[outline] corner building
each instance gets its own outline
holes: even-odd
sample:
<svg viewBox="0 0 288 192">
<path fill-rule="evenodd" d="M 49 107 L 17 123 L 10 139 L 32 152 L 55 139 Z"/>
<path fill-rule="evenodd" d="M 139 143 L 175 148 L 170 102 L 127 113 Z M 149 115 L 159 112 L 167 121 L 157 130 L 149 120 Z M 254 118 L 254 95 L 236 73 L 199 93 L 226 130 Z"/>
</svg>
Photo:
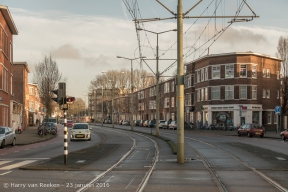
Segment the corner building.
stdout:
<svg viewBox="0 0 288 192">
<path fill-rule="evenodd" d="M 246 123 L 258 123 L 266 125 L 266 130 L 276 130 L 279 117 L 274 113 L 275 107 L 280 105 L 280 86 L 281 82 L 280 78 L 281 64 L 282 59 L 251 52 L 236 52 L 232 53 L 228 53 L 208 55 L 193 61 L 185 64 L 186 68 L 185 81 L 185 117 L 186 121 L 192 121 L 200 124 L 231 125 L 237 126 Z"/>
</svg>

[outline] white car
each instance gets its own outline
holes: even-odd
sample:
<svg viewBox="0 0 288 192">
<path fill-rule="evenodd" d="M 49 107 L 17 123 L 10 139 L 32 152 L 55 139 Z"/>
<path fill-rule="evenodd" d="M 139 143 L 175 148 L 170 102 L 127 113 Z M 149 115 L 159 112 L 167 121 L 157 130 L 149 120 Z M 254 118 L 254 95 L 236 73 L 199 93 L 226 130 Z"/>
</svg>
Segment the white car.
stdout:
<svg viewBox="0 0 288 192">
<path fill-rule="evenodd" d="M 8 127 L 1 126 L 0 129 L 0 148 L 4 148 L 6 146 L 4 145 L 9 145 L 9 144 L 13 146 L 16 144 L 16 140 L 15 131 L 12 131 L 12 129 Z"/>
<path fill-rule="evenodd" d="M 159 128 L 163 128 L 163 124 L 165 123 L 165 120 L 159 120 Z"/>
<path fill-rule="evenodd" d="M 88 123 L 74 123 L 73 127 L 71 128 L 70 129 L 71 133 L 70 134 L 70 141 L 79 140 L 89 140 L 90 142 L 91 138 L 91 129 Z"/>
</svg>

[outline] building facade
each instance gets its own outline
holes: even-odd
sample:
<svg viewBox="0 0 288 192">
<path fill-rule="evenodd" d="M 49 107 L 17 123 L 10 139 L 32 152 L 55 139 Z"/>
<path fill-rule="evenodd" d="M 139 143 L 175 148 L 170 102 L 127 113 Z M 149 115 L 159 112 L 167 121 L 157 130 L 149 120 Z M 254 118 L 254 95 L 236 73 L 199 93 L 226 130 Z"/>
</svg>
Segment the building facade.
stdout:
<svg viewBox="0 0 288 192">
<path fill-rule="evenodd" d="M 21 109 L 21 107 L 16 100 L 13 99 L 13 74 L 12 70 L 13 64 L 13 35 L 17 35 L 18 32 L 11 15 L 7 6 L 0 5 L 0 52 L 1 50 L 0 57 L 0 125 L 5 126 L 12 126 L 12 119 L 11 115 L 15 113 L 15 118 Z"/>
</svg>

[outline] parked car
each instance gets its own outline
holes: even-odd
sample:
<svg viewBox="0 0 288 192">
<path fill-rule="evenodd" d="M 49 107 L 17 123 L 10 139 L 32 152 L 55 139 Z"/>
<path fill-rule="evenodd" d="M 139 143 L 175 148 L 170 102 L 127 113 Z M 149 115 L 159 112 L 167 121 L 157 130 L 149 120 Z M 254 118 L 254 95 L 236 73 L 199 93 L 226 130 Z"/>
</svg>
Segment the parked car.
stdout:
<svg viewBox="0 0 288 192">
<path fill-rule="evenodd" d="M 281 140 L 282 139 L 284 142 L 287 138 L 288 140 L 288 129 L 283 131 L 280 133 Z"/>
<path fill-rule="evenodd" d="M 74 124 L 73 120 L 67 120 L 66 126 L 68 127 L 72 127 Z"/>
<path fill-rule="evenodd" d="M 165 124 L 164 122 L 162 126 L 163 128 L 164 129 L 169 129 L 169 124 L 173 121 L 170 119 L 166 121 L 165 120 Z"/>
<path fill-rule="evenodd" d="M 122 125 L 130 125 L 130 122 L 127 120 L 123 120 Z"/>
<path fill-rule="evenodd" d="M 172 121 L 168 126 L 169 129 L 177 129 L 177 121 Z"/>
<path fill-rule="evenodd" d="M 163 124 L 165 123 L 165 120 L 159 120 L 159 128 L 163 128 Z"/>
<path fill-rule="evenodd" d="M 247 135 L 249 137 L 258 136 L 263 137 L 264 135 L 265 130 L 263 126 L 259 124 L 247 123 L 249 124 L 245 124 L 239 128 L 237 132 L 238 136 Z"/>
<path fill-rule="evenodd" d="M 4 148 L 6 146 L 4 145 L 9 145 L 9 144 L 13 146 L 15 146 L 16 142 L 15 130 L 14 132 L 10 127 L 6 127 L 2 126 L 0 128 L 0 148 Z"/>
<path fill-rule="evenodd" d="M 144 126 L 144 122 L 147 120 L 140 120 L 139 126 L 143 127 Z"/>
<path fill-rule="evenodd" d="M 148 127 L 149 125 L 149 120 L 145 120 L 143 124 L 143 127 Z"/>
<path fill-rule="evenodd" d="M 150 120 L 148 126 L 148 127 L 152 128 L 150 127 L 155 127 L 156 125 L 156 120 L 154 119 L 152 120 Z"/>
<path fill-rule="evenodd" d="M 91 138 L 91 128 L 88 123 L 75 123 L 72 128 L 70 128 L 71 133 L 70 136 L 70 141 L 77 140 L 89 140 L 90 142 Z"/>
<path fill-rule="evenodd" d="M 135 120 L 134 123 L 135 126 L 140 126 L 140 120 Z"/>
<path fill-rule="evenodd" d="M 43 124 L 45 128 L 45 130 L 46 128 L 48 132 L 50 132 L 54 127 L 57 133 L 57 123 L 47 122 Z"/>
<path fill-rule="evenodd" d="M 124 120 L 120 120 L 118 124 L 121 125 L 122 125 L 122 124 Z"/>
</svg>

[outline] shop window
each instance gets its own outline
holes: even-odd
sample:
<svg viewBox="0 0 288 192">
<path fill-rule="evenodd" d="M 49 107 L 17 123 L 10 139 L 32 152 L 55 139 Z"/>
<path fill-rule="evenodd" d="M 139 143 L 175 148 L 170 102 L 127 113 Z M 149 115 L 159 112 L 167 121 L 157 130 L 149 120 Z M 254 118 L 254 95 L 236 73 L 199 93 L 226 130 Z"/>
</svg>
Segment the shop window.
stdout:
<svg viewBox="0 0 288 192">
<path fill-rule="evenodd" d="M 240 77 L 245 78 L 243 77 L 247 77 L 247 65 L 240 65 Z"/>
<path fill-rule="evenodd" d="M 239 99 L 247 99 L 247 86 L 239 86 L 239 93 L 240 91 Z"/>
<path fill-rule="evenodd" d="M 211 87 L 211 100 L 220 100 L 220 87 Z"/>
<path fill-rule="evenodd" d="M 234 99 L 234 86 L 225 86 L 225 100 L 229 100 Z"/>
<path fill-rule="evenodd" d="M 212 79 L 220 79 L 220 66 L 212 66 Z"/>
<path fill-rule="evenodd" d="M 225 68 L 225 78 L 234 78 L 234 64 L 232 65 L 226 65 Z"/>
<path fill-rule="evenodd" d="M 257 65 L 252 65 L 252 78 L 257 78 Z"/>
</svg>

